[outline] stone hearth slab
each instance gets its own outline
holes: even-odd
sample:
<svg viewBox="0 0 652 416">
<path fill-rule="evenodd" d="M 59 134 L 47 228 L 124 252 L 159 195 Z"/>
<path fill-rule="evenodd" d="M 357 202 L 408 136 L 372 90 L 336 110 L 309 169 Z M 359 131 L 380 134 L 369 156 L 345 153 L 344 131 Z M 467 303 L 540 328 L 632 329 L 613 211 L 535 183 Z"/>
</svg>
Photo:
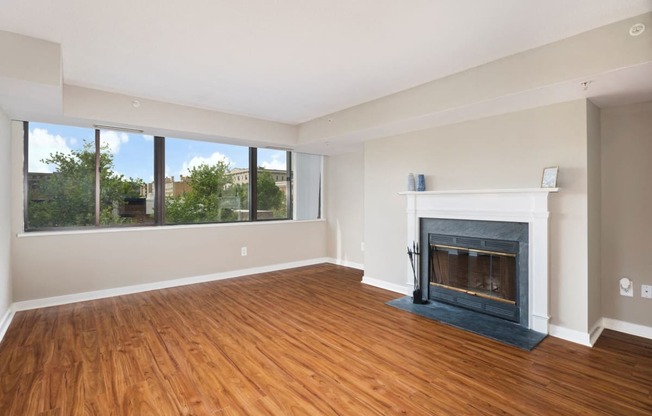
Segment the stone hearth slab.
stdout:
<svg viewBox="0 0 652 416">
<path fill-rule="evenodd" d="M 434 301 L 421 305 L 413 303 L 411 297 L 407 296 L 387 302 L 388 305 L 461 329 L 525 350 L 533 350 L 547 335 L 523 327 L 516 323 L 458 307 Z"/>
</svg>

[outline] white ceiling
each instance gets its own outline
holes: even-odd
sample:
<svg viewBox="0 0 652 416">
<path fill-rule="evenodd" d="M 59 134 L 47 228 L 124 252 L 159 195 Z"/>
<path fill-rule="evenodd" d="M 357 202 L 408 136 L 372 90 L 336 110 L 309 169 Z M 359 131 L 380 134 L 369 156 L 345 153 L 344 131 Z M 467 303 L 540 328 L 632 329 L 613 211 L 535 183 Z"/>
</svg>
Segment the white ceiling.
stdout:
<svg viewBox="0 0 652 416">
<path fill-rule="evenodd" d="M 652 10 L 652 0 L 548 0 L 544 1 L 498 0 L 259 0 L 228 1 L 224 0 L 146 1 L 124 0 L 99 1 L 79 0 L 0 0 L 0 29 L 60 43 L 62 47 L 64 83 L 175 103 L 297 124 L 504 57 Z"/>
</svg>

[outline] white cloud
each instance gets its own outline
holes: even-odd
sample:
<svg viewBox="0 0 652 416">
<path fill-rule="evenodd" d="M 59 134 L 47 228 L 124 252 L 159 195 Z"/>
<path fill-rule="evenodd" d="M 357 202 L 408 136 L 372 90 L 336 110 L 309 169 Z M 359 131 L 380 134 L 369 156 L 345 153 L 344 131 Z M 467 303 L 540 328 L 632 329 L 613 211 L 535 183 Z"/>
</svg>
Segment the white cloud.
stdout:
<svg viewBox="0 0 652 416">
<path fill-rule="evenodd" d="M 147 135 L 143 134 L 142 136 L 144 140 L 148 142 L 152 142 L 154 139 L 155 138 L 151 135 Z"/>
<path fill-rule="evenodd" d="M 46 173 L 56 171 L 56 166 L 45 164 L 42 160 L 57 152 L 67 154 L 71 151 L 63 137 L 59 135 L 51 135 L 46 129 L 38 128 L 34 128 L 29 135 L 29 155 L 28 168 L 30 172 L 35 172 Z"/>
<path fill-rule="evenodd" d="M 106 145 L 108 145 L 109 152 L 115 155 L 120 151 L 120 148 L 123 143 L 128 143 L 129 139 L 129 135 L 126 133 L 107 130 L 101 132 L 101 146 L 103 147 Z"/>
<path fill-rule="evenodd" d="M 232 164 L 231 163 L 230 159 L 226 156 L 218 152 L 214 152 L 208 157 L 197 156 L 193 157 L 190 161 L 184 161 L 180 170 L 178 174 L 186 176 L 189 175 L 190 169 L 195 168 L 203 164 L 209 165 L 209 166 L 217 164 L 219 161 L 223 161 L 228 165 Z"/>
<path fill-rule="evenodd" d="M 279 170 L 285 170 L 287 165 L 286 164 L 285 152 L 278 152 L 280 153 L 275 153 L 271 155 L 271 159 L 259 163 L 259 165 L 266 169 Z"/>
</svg>

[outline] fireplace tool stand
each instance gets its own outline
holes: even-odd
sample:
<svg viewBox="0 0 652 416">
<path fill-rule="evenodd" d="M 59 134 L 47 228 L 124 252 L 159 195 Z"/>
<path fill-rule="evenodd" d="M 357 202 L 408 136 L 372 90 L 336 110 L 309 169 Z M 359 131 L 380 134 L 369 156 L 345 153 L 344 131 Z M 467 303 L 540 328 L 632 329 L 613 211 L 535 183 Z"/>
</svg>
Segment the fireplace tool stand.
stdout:
<svg viewBox="0 0 652 416">
<path fill-rule="evenodd" d="M 409 258 L 413 273 L 414 280 L 413 301 L 414 304 L 425 304 L 429 302 L 423 299 L 422 295 L 421 282 L 416 271 L 419 263 L 417 258 L 421 255 L 419 248 L 418 243 L 414 242 L 412 248 L 407 247 L 407 253 Z"/>
</svg>

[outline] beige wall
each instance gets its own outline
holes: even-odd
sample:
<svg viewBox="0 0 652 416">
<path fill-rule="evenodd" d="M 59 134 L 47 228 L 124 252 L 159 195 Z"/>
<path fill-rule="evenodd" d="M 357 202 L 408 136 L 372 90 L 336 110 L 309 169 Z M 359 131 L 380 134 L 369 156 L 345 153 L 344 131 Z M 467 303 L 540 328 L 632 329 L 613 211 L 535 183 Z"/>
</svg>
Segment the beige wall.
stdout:
<svg viewBox="0 0 652 416">
<path fill-rule="evenodd" d="M 12 302 L 11 285 L 11 252 L 10 245 L 11 241 L 10 237 L 11 229 L 10 224 L 11 202 L 12 198 L 11 189 L 11 146 L 10 121 L 0 109 L 0 321 L 7 312 Z"/>
<path fill-rule="evenodd" d="M 22 157 L 22 124 L 15 122 L 13 126 L 12 185 L 12 204 L 13 248 L 12 257 L 14 301 L 21 301 L 191 277 L 294 262 L 326 258 L 326 221 L 280 222 L 230 225 L 226 224 L 186 227 L 165 227 L 84 233 L 61 233 L 17 235 L 22 233 Z M 248 246 L 248 256 L 242 257 L 239 250 L 243 246 Z"/>
<path fill-rule="evenodd" d="M 400 127 L 403 123 L 423 126 L 424 118 L 439 113 L 443 119 L 448 119 L 445 114 L 466 108 L 472 113 L 473 106 L 499 99 L 532 92 L 525 102 L 534 104 L 542 90 L 566 82 L 576 85 L 585 77 L 592 79 L 595 75 L 652 62 L 652 37 L 646 33 L 634 39 L 627 34 L 631 25 L 640 21 L 652 28 L 652 12 L 639 16 L 594 29 L 569 38 L 494 61 L 403 91 L 309 121 L 300 125 L 299 134 L 299 143 L 307 143 L 326 138 L 332 141 L 339 137 L 358 137 L 357 133 L 362 132 L 367 139 L 386 130 L 399 129 L 406 132 L 409 127 Z M 489 109 L 484 109 L 485 113 L 495 114 Z M 557 89 L 556 94 L 567 97 Z M 492 107 L 499 107 L 498 100 Z M 569 97 L 559 101 L 573 99 Z"/>
<path fill-rule="evenodd" d="M 652 184 L 652 102 L 602 110 L 602 287 L 602 312 L 604 317 L 652 327 L 652 300 L 640 298 L 641 284 L 652 284 Z M 635 287 L 633 298 L 619 296 L 618 281 L 620 277 L 628 277 L 634 281 Z"/>
<path fill-rule="evenodd" d="M 587 102 L 587 133 L 588 197 L 588 302 L 588 331 L 592 330 L 599 323 L 602 316 L 601 307 L 601 142 L 600 109 L 592 103 Z"/>
<path fill-rule="evenodd" d="M 135 97 L 91 89 L 65 85 L 63 89 L 63 104 L 64 116 L 69 119 L 80 119 L 86 122 L 101 123 L 120 126 L 124 124 L 143 129 L 149 134 L 156 134 L 169 137 L 214 140 L 223 143 L 253 146 L 264 146 L 268 145 L 292 147 L 296 143 L 297 127 L 292 125 L 174 104 L 139 98 L 140 105 L 137 109 L 131 104 Z"/>
<path fill-rule="evenodd" d="M 324 194 L 325 204 L 325 214 L 328 224 L 327 242 L 328 256 L 335 259 L 340 263 L 360 267 L 364 264 L 364 254 L 361 248 L 361 244 L 364 240 L 364 207 L 363 202 L 365 189 L 364 182 L 364 151 L 360 151 L 334 156 L 325 157 L 325 190 Z"/>
<path fill-rule="evenodd" d="M 426 174 L 427 190 L 513 188 L 539 187 L 543 167 L 560 166 L 559 193 L 551 195 L 550 243 L 551 305 L 551 323 L 578 331 L 588 331 L 587 300 L 588 253 L 587 232 L 587 104 L 585 100 L 571 102 L 452 125 L 366 142 L 364 151 L 365 165 L 364 179 L 365 261 L 365 276 L 399 285 L 406 283 L 405 271 L 406 201 L 396 193 L 406 189 L 406 175 L 410 172 Z"/>
</svg>

